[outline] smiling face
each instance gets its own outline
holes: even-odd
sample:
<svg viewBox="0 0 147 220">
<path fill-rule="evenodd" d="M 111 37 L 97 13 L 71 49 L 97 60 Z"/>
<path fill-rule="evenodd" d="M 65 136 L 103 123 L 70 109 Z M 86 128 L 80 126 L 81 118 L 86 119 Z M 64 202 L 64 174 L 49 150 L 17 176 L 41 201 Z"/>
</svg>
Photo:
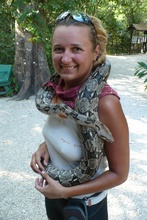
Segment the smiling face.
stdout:
<svg viewBox="0 0 147 220">
<path fill-rule="evenodd" d="M 94 61 L 95 61 L 99 53 L 99 46 L 98 46 L 94 49 L 93 50 L 93 45 L 91 41 L 90 40 L 89 28 L 86 26 L 75 26 L 73 25 L 69 26 L 65 26 L 61 25 L 63 26 L 57 26 L 54 32 L 52 42 L 52 56 L 54 67 L 57 72 L 65 82 L 65 89 L 70 88 L 80 84 L 84 82 L 90 74 L 92 70 Z"/>
</svg>

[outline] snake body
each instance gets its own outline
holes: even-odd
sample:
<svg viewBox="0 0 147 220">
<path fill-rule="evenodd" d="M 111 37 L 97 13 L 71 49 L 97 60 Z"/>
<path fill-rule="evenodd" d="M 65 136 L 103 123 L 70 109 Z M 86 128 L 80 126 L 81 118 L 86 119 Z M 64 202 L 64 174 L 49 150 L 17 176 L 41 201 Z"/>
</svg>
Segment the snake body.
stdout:
<svg viewBox="0 0 147 220">
<path fill-rule="evenodd" d="M 39 90 L 36 96 L 36 106 L 38 110 L 48 115 L 55 114 L 63 114 L 78 124 L 81 143 L 82 143 L 82 157 L 77 167 L 73 169 L 69 170 L 61 170 L 54 166 L 49 162 L 46 168 L 46 172 L 54 179 L 59 181 L 63 186 L 70 186 L 77 185 L 81 183 L 85 182 L 91 179 L 97 171 L 100 164 L 101 160 L 104 155 L 104 150 L 103 145 L 105 140 L 109 142 L 113 142 L 113 138 L 109 130 L 103 123 L 99 121 L 98 114 L 98 108 L 99 96 L 104 86 L 109 75 L 111 66 L 107 59 L 103 64 L 99 65 L 91 74 L 85 82 L 80 89 L 75 102 L 75 108 L 73 109 L 63 103 L 57 104 L 52 104 L 52 99 L 55 94 L 54 89 L 50 87 L 44 86 Z M 56 73 L 51 76 L 50 80 L 58 84 L 60 76 Z"/>
</svg>

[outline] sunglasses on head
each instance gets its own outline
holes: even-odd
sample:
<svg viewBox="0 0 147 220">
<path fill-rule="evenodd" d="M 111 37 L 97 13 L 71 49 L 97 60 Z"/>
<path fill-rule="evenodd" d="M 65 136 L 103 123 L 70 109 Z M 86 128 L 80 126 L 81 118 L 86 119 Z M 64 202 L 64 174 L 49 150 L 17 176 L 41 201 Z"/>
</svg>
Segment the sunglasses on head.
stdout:
<svg viewBox="0 0 147 220">
<path fill-rule="evenodd" d="M 55 21 L 56 24 L 61 21 L 65 19 L 69 16 L 71 16 L 75 21 L 83 23 L 88 25 L 92 25 L 94 28 L 95 30 L 94 24 L 90 18 L 85 14 L 81 12 L 71 12 L 68 11 L 64 12 L 57 17 Z"/>
</svg>

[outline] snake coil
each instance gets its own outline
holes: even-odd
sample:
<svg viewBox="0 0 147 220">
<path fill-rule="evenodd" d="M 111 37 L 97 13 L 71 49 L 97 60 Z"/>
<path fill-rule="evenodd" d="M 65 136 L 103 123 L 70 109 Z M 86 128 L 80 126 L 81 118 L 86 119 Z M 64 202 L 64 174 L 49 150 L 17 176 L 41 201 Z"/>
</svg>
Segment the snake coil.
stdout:
<svg viewBox="0 0 147 220">
<path fill-rule="evenodd" d="M 56 167 L 49 161 L 46 171 L 53 179 L 57 180 L 64 186 L 71 186 L 80 184 L 85 182 L 91 179 L 95 174 L 99 167 L 101 160 L 104 155 L 104 140 L 109 142 L 113 142 L 113 137 L 108 129 L 103 123 L 99 121 L 98 114 L 98 108 L 99 96 L 104 86 L 109 75 L 111 66 L 107 59 L 103 64 L 99 65 L 94 72 L 93 71 L 80 89 L 75 103 L 75 108 L 73 109 L 63 103 L 57 104 L 52 104 L 52 99 L 55 94 L 53 89 L 51 87 L 43 86 L 38 92 L 36 98 L 36 106 L 38 110 L 48 115 L 55 114 L 64 114 L 69 118 L 77 123 L 79 128 L 80 138 L 82 145 L 82 157 L 78 165 L 74 169 L 68 170 L 61 170 Z M 50 80 L 57 84 L 59 80 L 60 76 L 56 73 L 51 76 Z"/>
</svg>

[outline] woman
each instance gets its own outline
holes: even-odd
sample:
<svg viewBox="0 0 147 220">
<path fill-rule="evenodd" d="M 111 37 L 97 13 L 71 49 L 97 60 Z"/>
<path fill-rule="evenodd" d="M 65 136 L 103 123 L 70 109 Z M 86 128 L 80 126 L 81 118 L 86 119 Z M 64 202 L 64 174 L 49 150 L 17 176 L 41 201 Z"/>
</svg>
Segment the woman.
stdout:
<svg viewBox="0 0 147 220">
<path fill-rule="evenodd" d="M 127 123 L 121 107 L 118 94 L 106 83 L 99 97 L 98 114 L 99 119 L 112 133 L 114 140 L 112 143 L 104 141 L 104 147 L 105 155 L 102 160 L 97 172 L 95 176 L 88 181 L 74 186 L 68 187 L 63 186 L 57 181 L 48 176 L 43 167 L 47 165 L 49 158 L 59 169 L 70 169 L 76 166 L 77 162 L 80 161 L 81 153 L 80 141 L 76 124 L 68 119 L 59 115 L 58 118 L 50 115 L 44 127 L 43 131 L 45 142 L 41 144 L 36 152 L 32 156 L 31 164 L 30 165 L 33 171 L 42 175 L 41 179 L 37 178 L 35 184 L 36 189 L 42 193 L 45 197 L 45 201 L 48 218 L 51 220 L 59 220 L 66 219 L 63 211 L 67 204 L 68 198 L 79 198 L 85 201 L 86 207 L 88 214 L 88 219 L 93 220 L 108 220 L 107 201 L 107 190 L 123 183 L 127 179 L 129 168 L 129 139 Z M 57 103 L 63 102 L 73 108 L 75 104 L 76 94 L 70 100 L 69 91 L 75 92 L 75 87 L 78 92 L 80 88 L 97 66 L 104 63 L 106 59 L 106 54 L 107 34 L 99 19 L 82 13 L 70 12 L 63 12 L 56 20 L 55 28 L 53 33 L 52 42 L 52 56 L 54 67 L 61 79 L 60 85 L 47 84 L 55 89 L 55 98 Z M 56 89 L 59 85 L 61 88 L 63 93 L 65 93 L 64 97 L 59 95 Z M 57 140 L 62 131 L 62 138 Z M 69 139 L 73 143 L 69 144 Z M 67 144 L 69 145 L 67 149 Z"/>
</svg>

